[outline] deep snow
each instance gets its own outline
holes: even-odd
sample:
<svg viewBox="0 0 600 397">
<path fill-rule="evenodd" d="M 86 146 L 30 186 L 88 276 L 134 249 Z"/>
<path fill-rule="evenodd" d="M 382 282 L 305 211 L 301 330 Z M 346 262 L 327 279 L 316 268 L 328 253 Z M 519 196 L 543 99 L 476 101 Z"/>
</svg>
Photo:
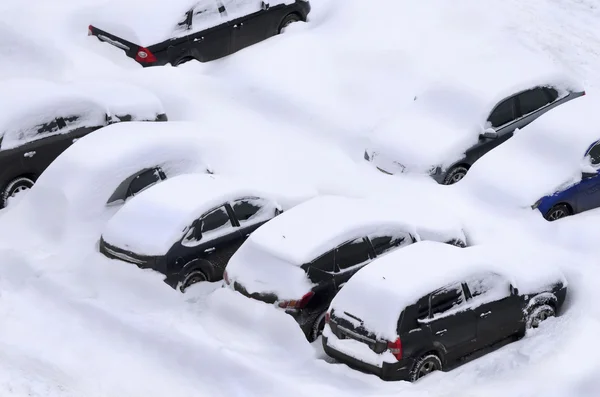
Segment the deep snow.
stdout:
<svg viewBox="0 0 600 397">
<path fill-rule="evenodd" d="M 313 0 L 309 24 L 292 25 L 284 34 L 210 64 L 188 63 L 179 68 L 142 69 L 119 50 L 86 35 L 88 23 L 103 0 L 30 0 L 3 0 L 0 5 L 3 18 L 0 45 L 0 78 L 31 76 L 64 81 L 105 78 L 137 84 L 154 92 L 161 100 L 170 119 L 195 121 L 220 144 L 212 144 L 202 160 L 223 174 L 257 180 L 275 189 L 296 190 L 302 198 L 317 193 L 394 198 L 410 195 L 429 203 L 442 202 L 469 224 L 468 237 L 473 243 L 494 242 L 510 250 L 512 242 L 539 244 L 552 256 L 566 255 L 573 264 L 563 268 L 572 291 L 563 314 L 518 342 L 447 373 L 438 373 L 416 384 L 387 383 L 325 360 L 318 344 L 308 345 L 293 319 L 266 305 L 249 300 L 217 285 L 198 285 L 184 295 L 170 289 L 156 273 L 106 259 L 96 252 L 95 242 L 104 224 L 90 219 L 63 223 L 55 202 L 61 199 L 49 194 L 45 201 L 24 199 L 0 213 L 0 315 L 0 389 L 5 395 L 30 396 L 256 396 L 363 395 L 527 397 L 595 397 L 600 389 L 600 364 L 594 341 L 600 330 L 600 312 L 593 303 L 598 300 L 598 210 L 553 223 L 545 222 L 538 213 L 484 196 L 475 197 L 455 187 L 438 186 L 426 178 L 383 175 L 365 164 L 361 155 L 370 132 L 393 116 L 401 103 L 409 102 L 423 77 L 460 66 L 464 54 L 489 60 L 487 67 L 494 68 L 493 57 L 511 53 L 507 46 L 523 45 L 529 57 L 546 57 L 583 81 L 591 97 L 599 84 L 600 9 L 594 0 L 495 0 L 433 1 L 387 0 Z"/>
</svg>

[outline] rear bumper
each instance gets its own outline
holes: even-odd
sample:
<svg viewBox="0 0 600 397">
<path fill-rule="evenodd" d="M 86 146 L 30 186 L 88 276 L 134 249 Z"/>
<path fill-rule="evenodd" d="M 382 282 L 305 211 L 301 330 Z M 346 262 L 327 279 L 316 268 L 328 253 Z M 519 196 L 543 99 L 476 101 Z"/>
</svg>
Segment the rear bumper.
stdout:
<svg viewBox="0 0 600 397">
<path fill-rule="evenodd" d="M 345 364 L 354 369 L 364 372 L 373 374 L 385 381 L 395 381 L 404 380 L 408 382 L 410 371 L 414 363 L 412 359 L 405 359 L 395 364 L 385 363 L 380 367 L 361 361 L 356 358 L 334 349 L 328 345 L 328 338 L 324 336 L 322 337 L 323 349 L 327 355 Z"/>
</svg>

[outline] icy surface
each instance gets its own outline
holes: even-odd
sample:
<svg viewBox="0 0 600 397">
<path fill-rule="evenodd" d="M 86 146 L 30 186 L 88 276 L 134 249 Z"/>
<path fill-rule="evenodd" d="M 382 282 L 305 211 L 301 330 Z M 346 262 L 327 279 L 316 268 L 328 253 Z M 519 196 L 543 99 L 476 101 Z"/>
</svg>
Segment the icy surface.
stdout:
<svg viewBox="0 0 600 397">
<path fill-rule="evenodd" d="M 149 188 L 127 201 L 121 210 L 110 219 L 102 236 L 110 244 L 143 255 L 165 255 L 173 244 L 182 239 L 193 222 L 209 211 L 237 199 L 248 197 L 266 198 L 264 193 L 254 189 L 243 182 L 206 174 L 186 174 L 176 176 Z M 264 210 L 257 214 L 263 221 L 271 218 L 279 205 L 272 201 L 265 201 Z M 203 236 L 203 239 L 216 238 L 234 230 L 230 222 L 228 227 L 223 227 Z"/>
<path fill-rule="evenodd" d="M 70 206 L 62 203 L 52 192 L 61 192 L 61 179 L 47 179 L 48 195 L 35 188 L 13 207 L 0 211 L 0 390 L 8 396 L 359 396 L 445 397 L 598 397 L 600 361 L 592 343 L 600 332 L 600 313 L 592 303 L 598 300 L 598 242 L 600 238 L 598 210 L 549 224 L 529 209 L 516 207 L 514 200 L 496 200 L 505 191 L 486 188 L 492 194 L 468 194 L 460 189 L 438 186 L 429 179 L 406 176 L 389 177 L 368 166 L 361 156 L 374 129 L 396 116 L 401 105 L 412 102 L 415 95 L 427 83 L 472 61 L 485 67 L 472 68 L 474 74 L 488 70 L 491 79 L 503 77 L 495 61 L 521 46 L 523 58 L 546 57 L 584 83 L 589 96 L 600 86 L 600 11 L 596 0 L 383 0 L 376 6 L 363 0 L 313 0 L 309 24 L 293 24 L 285 33 L 211 64 L 189 63 L 177 68 L 142 68 L 121 51 L 85 35 L 94 14 L 108 3 L 103 0 L 0 0 L 3 24 L 12 32 L 29 36 L 42 48 L 1 43 L 0 78 L 18 75 L 52 79 L 109 79 L 128 82 L 152 90 L 162 101 L 170 119 L 194 121 L 195 127 L 189 132 L 214 141 L 194 160 L 207 163 L 220 175 L 260 180 L 275 192 L 294 193 L 298 198 L 316 194 L 338 194 L 352 197 L 377 196 L 398 202 L 400 207 L 408 196 L 415 202 L 437 203 L 447 212 L 464 220 L 469 239 L 477 244 L 500 243 L 509 254 L 515 244 L 541 244 L 548 258 L 563 256 L 571 292 L 562 315 L 530 333 L 524 339 L 450 371 L 433 375 L 415 384 L 382 381 L 325 358 L 318 341 L 310 347 L 293 318 L 267 305 L 212 284 L 191 287 L 185 295 L 166 287 L 159 274 L 107 259 L 95 251 L 107 215 L 103 200 L 93 198 L 97 173 L 91 179 L 83 169 L 96 167 L 93 162 L 118 147 L 116 138 L 97 143 L 85 153 L 92 166 L 85 166 L 83 155 L 64 178 L 80 181 L 80 188 L 66 182 Z M 105 10 L 119 15 L 119 7 L 143 22 L 147 9 L 130 0 Z M 120 170 L 116 159 L 105 162 L 106 169 Z M 182 158 L 197 151 L 183 148 Z M 174 145 L 164 140 L 156 140 L 168 148 Z M 72 211 L 77 198 L 85 199 Z"/>
</svg>

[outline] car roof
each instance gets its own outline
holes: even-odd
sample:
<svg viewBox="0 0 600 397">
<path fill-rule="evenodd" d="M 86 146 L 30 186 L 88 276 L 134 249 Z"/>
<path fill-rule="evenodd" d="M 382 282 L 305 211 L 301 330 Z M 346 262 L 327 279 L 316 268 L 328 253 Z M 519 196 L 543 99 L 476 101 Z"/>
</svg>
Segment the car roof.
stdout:
<svg viewBox="0 0 600 397">
<path fill-rule="evenodd" d="M 327 251 L 351 239 L 361 237 L 371 233 L 384 233 L 396 231 L 407 231 L 417 238 L 445 241 L 456 239 L 466 240 L 461 225 L 454 217 L 440 215 L 435 211 L 425 208 L 397 206 L 389 205 L 382 200 L 348 198 L 339 196 L 325 195 L 309 200 L 295 207 L 262 226 L 251 235 L 250 240 L 272 254 L 293 264 L 300 265 L 311 261 Z"/>
<path fill-rule="evenodd" d="M 487 272 L 493 272 L 504 277 L 523 294 L 540 292 L 545 287 L 561 282 L 566 285 L 566 280 L 548 251 L 534 249 L 524 246 L 514 246 L 507 250 L 505 246 L 496 246 L 484 245 L 462 248 L 435 242 L 423 241 L 393 252 L 375 260 L 357 272 L 345 285 L 332 302 L 331 308 L 336 311 L 349 313 L 362 319 L 366 328 L 380 334 L 386 338 L 395 338 L 397 321 L 404 308 L 414 303 L 422 297 L 450 283 L 464 281 L 470 276 Z"/>
<path fill-rule="evenodd" d="M 278 205 L 263 193 L 245 185 L 242 181 L 209 174 L 192 174 L 178 175 L 163 181 L 144 190 L 127 201 L 121 209 L 111 218 L 103 234 L 103 238 L 110 243 L 141 254 L 164 254 L 178 240 L 183 236 L 184 230 L 205 213 L 232 200 L 248 197 L 257 197 L 270 201 L 274 207 Z"/>
</svg>

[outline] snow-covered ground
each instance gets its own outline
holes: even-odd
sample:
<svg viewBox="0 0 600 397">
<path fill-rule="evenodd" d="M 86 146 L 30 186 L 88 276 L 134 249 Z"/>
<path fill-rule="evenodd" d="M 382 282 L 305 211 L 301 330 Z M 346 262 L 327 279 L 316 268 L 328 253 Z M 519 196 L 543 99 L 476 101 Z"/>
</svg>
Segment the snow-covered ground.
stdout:
<svg viewBox="0 0 600 397">
<path fill-rule="evenodd" d="M 445 187 L 421 177 L 383 175 L 361 160 L 370 132 L 391 118 L 401 102 L 412 101 L 420 80 L 434 76 L 447 76 L 470 60 L 493 70 L 495 57 L 510 57 L 515 46 L 521 56 L 546 59 L 583 81 L 590 97 L 600 86 L 600 7 L 595 0 L 462 0 L 451 2 L 444 0 L 313 0 L 309 24 L 294 24 L 284 33 L 227 58 L 206 64 L 191 62 L 179 67 L 142 68 L 116 49 L 86 35 L 89 21 L 104 0 L 1 0 L 0 5 L 0 78 L 35 77 L 64 82 L 105 78 L 137 84 L 154 92 L 162 101 L 170 120 L 195 122 L 202 135 L 214 138 L 204 160 L 220 173 L 289 191 L 378 197 L 408 205 L 437 205 L 462 217 L 470 242 L 504 244 L 509 251 L 515 244 L 539 245 L 553 258 L 563 258 L 570 289 L 565 313 L 517 342 L 447 373 L 437 373 L 415 384 L 388 383 L 326 360 L 318 341 L 309 346 L 292 318 L 262 303 L 251 301 L 216 284 L 197 285 L 184 295 L 167 287 L 157 274 L 98 255 L 93 237 L 100 235 L 103 224 L 90 221 L 86 229 L 66 230 L 59 216 L 47 216 L 61 197 L 48 196 L 39 209 L 40 200 L 20 200 L 0 214 L 0 394 L 22 396 L 306 396 L 318 394 L 349 396 L 449 396 L 596 397 L 600 392 L 600 356 L 594 340 L 600 331 L 600 311 L 594 303 L 598 301 L 600 214 L 598 210 L 548 224 L 538 213 L 480 195 L 471 195 L 459 186 Z"/>
</svg>

